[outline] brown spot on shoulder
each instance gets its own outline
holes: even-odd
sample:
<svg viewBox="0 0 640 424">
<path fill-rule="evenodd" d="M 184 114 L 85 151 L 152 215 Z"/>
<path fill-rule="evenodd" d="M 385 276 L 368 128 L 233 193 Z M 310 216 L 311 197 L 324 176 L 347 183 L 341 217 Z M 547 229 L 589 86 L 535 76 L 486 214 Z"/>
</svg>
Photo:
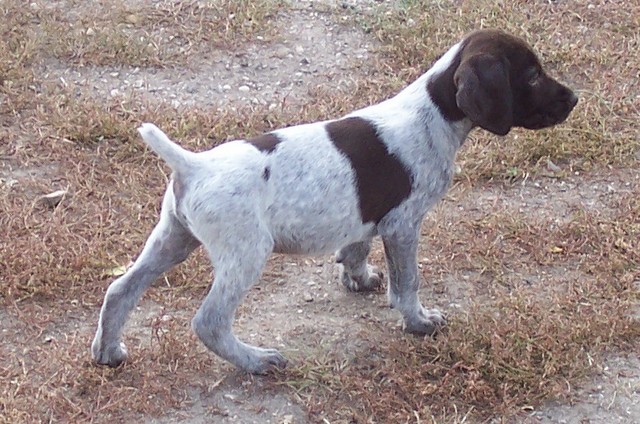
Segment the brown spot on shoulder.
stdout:
<svg viewBox="0 0 640 424">
<path fill-rule="evenodd" d="M 281 140 L 278 136 L 272 133 L 269 133 L 254 137 L 246 140 L 247 143 L 251 144 L 259 150 L 265 153 L 270 153 L 274 151 Z"/>
<path fill-rule="evenodd" d="M 377 132 L 376 128 L 371 122 L 359 117 L 351 117 L 326 124 L 326 129 L 331 140 L 338 150 L 348 158 L 354 171 L 361 215 L 363 222 L 372 222 L 377 223 L 392 209 L 397 206 L 408 197 L 411 191 L 411 177 L 404 165 L 395 155 L 391 154 Z"/>
</svg>

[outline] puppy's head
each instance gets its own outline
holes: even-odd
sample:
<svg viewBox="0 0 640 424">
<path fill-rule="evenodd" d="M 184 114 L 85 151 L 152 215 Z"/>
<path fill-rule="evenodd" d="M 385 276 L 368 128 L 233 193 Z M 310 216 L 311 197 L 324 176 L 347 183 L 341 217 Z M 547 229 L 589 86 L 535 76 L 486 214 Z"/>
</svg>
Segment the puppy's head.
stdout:
<svg viewBox="0 0 640 424">
<path fill-rule="evenodd" d="M 450 93 L 455 99 L 455 107 L 452 103 L 449 108 L 456 115 L 470 119 L 474 124 L 498 135 L 506 135 L 512 127 L 522 127 L 530 129 L 539 129 L 555 125 L 564 121 L 579 100 L 572 91 L 546 74 L 534 52 L 523 40 L 496 30 L 483 30 L 469 34 L 463 41 L 458 55 L 446 73 L 452 74 L 453 86 Z"/>
</svg>

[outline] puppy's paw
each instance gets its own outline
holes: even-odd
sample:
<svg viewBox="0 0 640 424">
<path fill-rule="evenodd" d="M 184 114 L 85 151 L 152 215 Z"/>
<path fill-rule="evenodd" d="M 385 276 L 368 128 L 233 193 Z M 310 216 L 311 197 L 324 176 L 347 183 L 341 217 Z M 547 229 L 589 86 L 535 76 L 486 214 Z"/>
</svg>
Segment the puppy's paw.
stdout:
<svg viewBox="0 0 640 424">
<path fill-rule="evenodd" d="M 356 276 L 350 275 L 345 269 L 342 274 L 342 282 L 347 290 L 355 292 L 364 292 L 375 291 L 383 285 L 384 275 L 380 269 L 374 266 L 367 265 L 367 274 L 364 276 Z"/>
<path fill-rule="evenodd" d="M 414 317 L 409 318 L 405 317 L 403 330 L 408 333 L 409 333 L 421 336 L 433 336 L 444 329 L 446 325 L 446 319 L 439 310 L 435 309 L 430 310 L 423 308 L 421 308 L 420 312 Z"/>
<path fill-rule="evenodd" d="M 121 343 L 104 347 L 96 340 L 93 341 L 91 352 L 92 350 L 92 356 L 95 363 L 101 365 L 106 365 L 113 368 L 117 367 L 127 360 L 128 354 L 125 345 Z"/>
<path fill-rule="evenodd" d="M 254 348 L 252 356 L 248 364 L 244 367 L 249 373 L 262 375 L 280 369 L 284 369 L 287 364 L 286 358 L 275 349 L 270 349 Z"/>
</svg>

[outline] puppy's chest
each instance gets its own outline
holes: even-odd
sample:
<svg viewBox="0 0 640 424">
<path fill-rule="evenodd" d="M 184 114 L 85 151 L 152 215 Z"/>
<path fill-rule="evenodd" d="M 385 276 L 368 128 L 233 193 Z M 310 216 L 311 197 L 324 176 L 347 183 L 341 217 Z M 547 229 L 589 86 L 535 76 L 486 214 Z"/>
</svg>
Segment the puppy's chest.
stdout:
<svg viewBox="0 0 640 424">
<path fill-rule="evenodd" d="M 427 211 L 433 204 L 444 196 L 453 178 L 455 167 L 455 157 L 456 151 L 455 147 L 456 139 L 451 140 L 445 134 L 436 139 L 430 134 L 426 134 L 411 145 L 397 149 L 399 157 L 405 165 L 412 178 L 411 193 L 406 203 L 410 203 L 417 212 Z"/>
</svg>

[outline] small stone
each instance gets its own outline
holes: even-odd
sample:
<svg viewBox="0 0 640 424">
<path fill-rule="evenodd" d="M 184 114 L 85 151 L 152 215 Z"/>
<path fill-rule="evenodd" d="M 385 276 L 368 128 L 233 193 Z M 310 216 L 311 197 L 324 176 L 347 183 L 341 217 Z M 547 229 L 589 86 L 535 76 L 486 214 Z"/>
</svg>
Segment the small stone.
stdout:
<svg viewBox="0 0 640 424">
<path fill-rule="evenodd" d="M 305 57 L 306 58 L 302 58 L 300 62 L 301 65 L 308 65 L 310 64 L 310 60 L 309 59 Z"/>
<path fill-rule="evenodd" d="M 307 292 L 306 291 L 303 295 L 303 300 L 308 303 L 311 302 L 313 302 L 314 299 L 311 293 Z"/>
<path fill-rule="evenodd" d="M 547 159 L 547 166 L 548 170 L 554 173 L 558 173 L 562 171 L 562 170 L 559 166 L 554 163 L 549 159 Z"/>
<path fill-rule="evenodd" d="M 4 185 L 8 188 L 10 188 L 18 184 L 19 181 L 15 179 L 11 178 L 7 178 L 9 179 L 0 179 L 0 185 Z"/>
<path fill-rule="evenodd" d="M 68 192 L 67 190 L 58 190 L 43 196 L 39 199 L 47 206 L 53 208 L 57 206 L 64 198 Z"/>
<path fill-rule="evenodd" d="M 125 19 L 127 23 L 134 24 L 132 25 L 136 25 L 140 22 L 140 18 L 137 15 L 133 14 L 129 14 L 131 15 L 127 15 Z"/>
<path fill-rule="evenodd" d="M 273 55 L 277 58 L 282 59 L 286 58 L 290 53 L 290 49 L 284 46 L 282 46 L 277 49 L 276 50 Z"/>
<path fill-rule="evenodd" d="M 301 46 L 296 46 L 295 48 L 295 52 L 298 54 L 300 54 L 304 53 L 304 48 Z"/>
<path fill-rule="evenodd" d="M 86 35 L 88 36 L 92 36 L 95 35 L 95 30 L 91 28 L 88 28 L 86 31 Z"/>
<path fill-rule="evenodd" d="M 250 87 L 246 85 L 243 85 L 239 87 L 238 90 L 242 92 L 246 92 L 250 91 Z"/>
<path fill-rule="evenodd" d="M 285 415 L 282 420 L 281 423 L 282 424 L 294 424 L 294 416 L 292 415 Z"/>
</svg>

